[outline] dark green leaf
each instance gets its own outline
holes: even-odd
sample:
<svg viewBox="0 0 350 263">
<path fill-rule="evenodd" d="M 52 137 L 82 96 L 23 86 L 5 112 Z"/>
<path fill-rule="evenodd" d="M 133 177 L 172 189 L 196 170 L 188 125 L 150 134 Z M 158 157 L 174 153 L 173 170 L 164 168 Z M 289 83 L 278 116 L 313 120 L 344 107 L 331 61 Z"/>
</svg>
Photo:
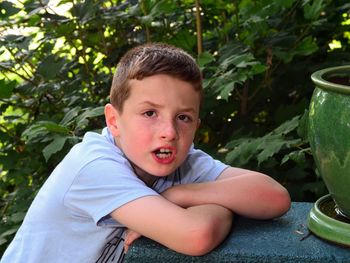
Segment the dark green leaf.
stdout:
<svg viewBox="0 0 350 263">
<path fill-rule="evenodd" d="M 43 154 L 45 158 L 46 161 L 48 161 L 52 155 L 61 150 L 63 147 L 68 137 L 64 136 L 65 137 L 60 136 L 56 136 L 52 139 L 54 140 L 43 149 Z"/>
<path fill-rule="evenodd" d="M 91 109 L 92 108 L 85 109 L 85 110 L 81 115 L 76 118 L 77 127 L 84 127 L 86 124 L 87 126 L 88 120 L 89 118 L 93 118 L 95 117 L 102 116 L 104 113 L 104 107 L 102 106 L 100 107 L 99 107 Z"/>
<path fill-rule="evenodd" d="M 66 126 L 69 125 L 70 122 L 77 116 L 78 116 L 79 113 L 81 108 L 82 107 L 78 106 L 73 108 L 67 112 L 62 120 L 61 119 L 60 125 Z"/>
<path fill-rule="evenodd" d="M 296 144 L 300 143 L 300 139 L 288 140 L 284 138 L 278 137 L 270 137 L 272 138 L 267 137 L 265 140 L 260 143 L 257 147 L 262 150 L 257 156 L 258 163 L 259 165 L 263 162 L 267 160 L 271 157 L 275 155 L 277 153 L 283 148 L 281 147 L 289 147 Z"/>
<path fill-rule="evenodd" d="M 311 20 L 315 19 L 319 17 L 323 8 L 323 0 L 312 0 L 312 2 L 310 5 L 309 3 L 304 6 L 304 14 L 305 18 Z"/>
<path fill-rule="evenodd" d="M 62 60 L 58 60 L 54 55 L 50 55 L 41 62 L 38 67 L 37 72 L 46 79 L 49 80 L 55 78 L 59 72 L 62 67 L 64 63 L 64 61 Z"/>
<path fill-rule="evenodd" d="M 0 3 L 0 17 L 5 18 L 7 18 L 15 14 L 20 11 L 20 9 L 15 7 L 13 3 L 8 1 L 3 1 L 1 2 Z"/>
<path fill-rule="evenodd" d="M 6 81 L 2 79 L 0 79 L 0 99 L 10 98 L 12 94 L 13 89 L 14 89 L 17 84 L 17 82 L 15 81 Z"/>
</svg>

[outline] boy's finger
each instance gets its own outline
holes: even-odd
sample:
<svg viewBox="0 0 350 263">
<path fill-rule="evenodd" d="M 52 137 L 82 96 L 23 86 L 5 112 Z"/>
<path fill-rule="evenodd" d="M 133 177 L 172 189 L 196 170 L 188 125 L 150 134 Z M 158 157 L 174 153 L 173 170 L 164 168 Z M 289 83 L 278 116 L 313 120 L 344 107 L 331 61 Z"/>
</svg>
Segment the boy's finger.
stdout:
<svg viewBox="0 0 350 263">
<path fill-rule="evenodd" d="M 142 236 L 138 233 L 129 229 L 128 229 L 126 233 L 125 241 L 124 243 L 124 247 L 125 253 L 127 252 L 129 248 L 135 240 L 139 238 L 140 237 Z"/>
</svg>

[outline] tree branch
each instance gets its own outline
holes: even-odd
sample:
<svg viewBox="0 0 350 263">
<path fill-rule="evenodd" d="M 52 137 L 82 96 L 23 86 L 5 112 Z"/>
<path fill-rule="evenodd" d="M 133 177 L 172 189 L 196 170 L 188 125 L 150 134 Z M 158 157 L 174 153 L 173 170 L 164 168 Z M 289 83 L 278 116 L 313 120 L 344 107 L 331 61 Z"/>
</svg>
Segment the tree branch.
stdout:
<svg viewBox="0 0 350 263">
<path fill-rule="evenodd" d="M 201 13 L 200 0 L 196 0 L 195 5 L 196 3 L 196 23 L 197 41 L 197 51 L 198 57 L 203 52 L 202 35 L 201 15 Z"/>
<path fill-rule="evenodd" d="M 151 39 L 150 30 L 147 24 L 145 22 L 145 26 L 146 40 L 147 42 L 151 42 Z M 144 0 L 141 0 L 141 8 L 144 16 L 147 16 L 148 14 L 146 9 L 145 2 Z"/>
</svg>

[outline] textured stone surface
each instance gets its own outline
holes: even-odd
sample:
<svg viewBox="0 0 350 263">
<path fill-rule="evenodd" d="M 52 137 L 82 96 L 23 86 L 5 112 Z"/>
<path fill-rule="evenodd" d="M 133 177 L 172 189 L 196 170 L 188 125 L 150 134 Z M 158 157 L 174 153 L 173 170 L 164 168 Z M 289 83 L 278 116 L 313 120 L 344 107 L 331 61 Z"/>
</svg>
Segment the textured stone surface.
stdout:
<svg viewBox="0 0 350 263">
<path fill-rule="evenodd" d="M 241 262 L 247 263 L 252 262 L 264 262 L 268 263 L 279 262 L 285 263 L 290 262 L 296 263 L 297 262 L 339 262 L 350 263 L 350 249 L 326 242 L 309 233 L 307 226 L 307 217 L 309 212 L 313 205 L 312 203 L 293 203 L 290 211 L 285 215 L 278 219 L 266 221 L 258 221 L 240 217 L 236 218 L 233 227 L 232 232 L 224 242 L 220 246 L 210 253 L 204 256 L 196 257 L 186 256 L 172 251 L 146 238 L 142 238 L 136 242 L 130 250 L 126 258 L 127 263 L 135 262 L 139 263 L 170 262 Z"/>
</svg>

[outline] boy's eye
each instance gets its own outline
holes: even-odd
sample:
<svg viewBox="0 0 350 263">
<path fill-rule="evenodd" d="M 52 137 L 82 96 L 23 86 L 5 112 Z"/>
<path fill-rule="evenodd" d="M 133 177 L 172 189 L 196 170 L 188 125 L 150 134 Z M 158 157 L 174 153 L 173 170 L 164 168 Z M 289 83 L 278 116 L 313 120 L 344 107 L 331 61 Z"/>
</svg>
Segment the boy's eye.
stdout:
<svg viewBox="0 0 350 263">
<path fill-rule="evenodd" d="M 156 115 L 155 111 L 152 111 L 150 110 L 143 113 L 143 115 L 145 115 L 147 117 L 154 117 Z"/>
<path fill-rule="evenodd" d="M 190 122 L 192 120 L 191 117 L 190 117 L 186 115 L 182 114 L 178 116 L 178 119 L 185 122 Z"/>
</svg>

